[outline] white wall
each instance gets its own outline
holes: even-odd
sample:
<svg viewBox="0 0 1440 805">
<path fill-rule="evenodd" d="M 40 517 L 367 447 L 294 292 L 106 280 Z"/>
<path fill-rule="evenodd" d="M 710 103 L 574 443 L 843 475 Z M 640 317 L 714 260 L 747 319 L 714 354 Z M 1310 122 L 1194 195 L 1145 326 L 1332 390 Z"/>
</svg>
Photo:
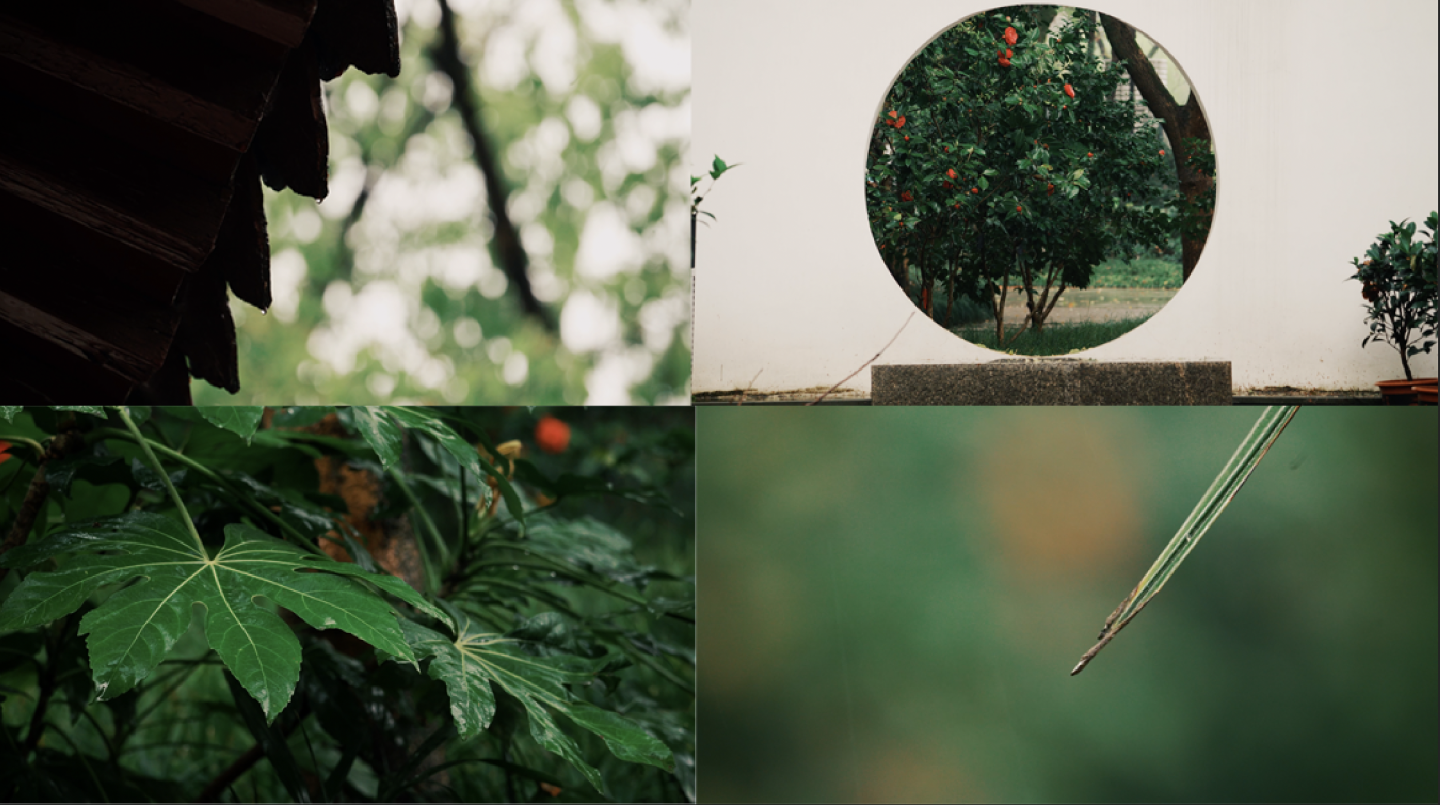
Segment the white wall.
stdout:
<svg viewBox="0 0 1440 805">
<path fill-rule="evenodd" d="M 1212 232 L 1196 273 L 1174 300 L 1138 330 L 1081 355 L 1101 359 L 1230 359 L 1236 389 L 1282 386 L 1325 389 L 1372 388 L 1375 380 L 1403 376 L 1396 351 L 1384 344 L 1359 347 L 1366 330 L 1358 282 L 1347 282 L 1350 264 L 1394 219 L 1422 220 L 1438 204 L 1437 6 L 1434 2 L 1093 0 L 1085 5 L 1121 18 L 1165 46 L 1200 95 L 1215 139 L 1220 184 Z M 692 391 L 702 393 L 748 387 L 762 393 L 828 387 L 875 355 L 915 308 L 890 278 L 867 227 L 862 176 L 873 121 L 890 85 L 909 60 L 945 28 L 994 4 L 963 0 L 697 0 L 692 7 L 693 55 L 692 161 L 699 175 L 715 154 L 741 166 L 723 177 L 703 203 L 718 219 L 699 227 Z M 879 363 L 954 363 L 992 360 L 996 354 L 961 341 L 919 313 Z M 1437 352 L 1416 358 L 1417 376 L 1436 376 Z M 869 394 L 869 370 L 849 381 L 844 388 Z"/>
</svg>

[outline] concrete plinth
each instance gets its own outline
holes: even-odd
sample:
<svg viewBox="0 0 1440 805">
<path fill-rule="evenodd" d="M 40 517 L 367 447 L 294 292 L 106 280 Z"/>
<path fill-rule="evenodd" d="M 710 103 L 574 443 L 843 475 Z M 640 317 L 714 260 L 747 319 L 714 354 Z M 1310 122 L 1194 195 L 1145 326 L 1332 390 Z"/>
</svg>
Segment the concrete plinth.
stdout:
<svg viewBox="0 0 1440 805">
<path fill-rule="evenodd" d="M 1020 358 L 973 364 L 873 365 L 871 399 L 873 405 L 1228 405 L 1232 403 L 1231 364 L 1227 361 L 1101 361 L 1060 358 Z"/>
</svg>

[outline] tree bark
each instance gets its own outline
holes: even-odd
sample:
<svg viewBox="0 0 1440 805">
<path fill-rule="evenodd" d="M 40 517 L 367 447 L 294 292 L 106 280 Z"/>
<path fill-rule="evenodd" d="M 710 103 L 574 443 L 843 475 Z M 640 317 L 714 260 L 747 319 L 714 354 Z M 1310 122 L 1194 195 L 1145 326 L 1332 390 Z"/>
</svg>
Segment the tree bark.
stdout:
<svg viewBox="0 0 1440 805">
<path fill-rule="evenodd" d="M 1133 27 L 1109 15 L 1100 14 L 1104 29 L 1117 59 L 1124 62 L 1135 86 L 1147 103 L 1151 112 L 1160 120 L 1171 145 L 1171 156 L 1175 161 L 1181 192 L 1192 207 L 1197 206 L 1197 199 L 1214 185 L 1214 178 L 1189 168 L 1184 158 L 1184 141 L 1190 138 L 1197 138 L 1209 143 L 1211 139 L 1208 123 L 1198 102 L 1198 96 L 1193 90 L 1185 105 L 1181 106 L 1175 100 L 1137 44 Z M 1182 281 L 1188 281 L 1204 246 L 1213 211 L 1202 211 L 1206 221 L 1205 234 L 1194 236 L 1182 236 Z"/>
</svg>

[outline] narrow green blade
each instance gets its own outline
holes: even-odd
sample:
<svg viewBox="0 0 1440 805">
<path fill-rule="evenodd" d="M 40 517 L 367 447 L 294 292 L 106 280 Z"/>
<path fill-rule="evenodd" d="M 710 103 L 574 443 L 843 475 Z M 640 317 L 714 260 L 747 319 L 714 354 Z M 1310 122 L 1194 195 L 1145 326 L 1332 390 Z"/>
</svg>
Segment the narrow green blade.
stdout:
<svg viewBox="0 0 1440 805">
<path fill-rule="evenodd" d="M 1299 408 L 1295 406 L 1273 406 L 1266 409 L 1192 512 L 1135 588 L 1107 619 L 1096 644 L 1082 658 L 1071 672 L 1072 676 L 1083 670 L 1098 653 L 1159 591 L 1238 492 Z"/>
</svg>

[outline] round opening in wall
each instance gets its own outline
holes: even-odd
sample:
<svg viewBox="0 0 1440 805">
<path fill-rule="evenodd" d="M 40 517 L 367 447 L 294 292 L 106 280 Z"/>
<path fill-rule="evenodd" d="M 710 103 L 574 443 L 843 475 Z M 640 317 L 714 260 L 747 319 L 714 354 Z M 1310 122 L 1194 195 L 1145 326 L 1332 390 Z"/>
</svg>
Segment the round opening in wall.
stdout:
<svg viewBox="0 0 1440 805">
<path fill-rule="evenodd" d="M 1052 6 L 1013 6 L 977 14 L 942 32 L 901 71 L 878 110 L 866 162 L 864 189 L 870 225 L 880 255 L 897 285 L 925 315 L 961 338 L 992 349 L 1029 355 L 1064 355 L 1100 345 L 1139 326 L 1179 292 L 1197 264 L 1213 219 L 1216 181 L 1215 154 L 1202 106 L 1179 67 L 1162 47 L 1121 20 L 1093 11 Z"/>
</svg>

